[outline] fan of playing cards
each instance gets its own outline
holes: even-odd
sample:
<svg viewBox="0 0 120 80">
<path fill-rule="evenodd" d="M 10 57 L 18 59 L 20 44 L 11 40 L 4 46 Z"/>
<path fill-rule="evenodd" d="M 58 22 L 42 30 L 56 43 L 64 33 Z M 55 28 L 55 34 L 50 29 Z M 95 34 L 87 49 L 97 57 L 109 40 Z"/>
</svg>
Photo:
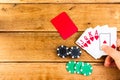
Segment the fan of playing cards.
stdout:
<svg viewBox="0 0 120 80">
<path fill-rule="evenodd" d="M 91 27 L 85 30 L 85 31 L 79 38 L 76 42 L 77 46 L 78 45 L 93 57 L 96 59 L 98 59 L 103 56 L 106 55 L 101 49 L 102 44 L 103 45 L 107 45 L 113 47 L 111 48 L 116 48 L 117 31 L 117 28 L 115 27 L 110 27 L 107 25 L 103 25 L 105 26 L 96 26 L 95 28 L 91 28 Z"/>
</svg>

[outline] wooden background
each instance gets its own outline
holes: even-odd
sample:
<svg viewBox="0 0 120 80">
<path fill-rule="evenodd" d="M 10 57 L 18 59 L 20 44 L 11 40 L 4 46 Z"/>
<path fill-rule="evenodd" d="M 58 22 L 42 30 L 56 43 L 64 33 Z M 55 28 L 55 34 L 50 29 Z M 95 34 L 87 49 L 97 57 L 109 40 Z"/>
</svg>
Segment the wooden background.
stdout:
<svg viewBox="0 0 120 80">
<path fill-rule="evenodd" d="M 86 77 L 82 75 L 74 74 L 70 74 L 66 71 L 65 66 L 66 62 L 68 62 L 72 58 L 68 58 L 62 59 L 56 56 L 56 48 L 60 45 L 65 45 L 69 47 L 75 45 L 75 43 L 74 43 L 87 27 L 94 27 L 97 25 L 102 25 L 109 24 L 109 26 L 116 26 L 118 29 L 118 38 L 120 35 L 120 0 L 0 0 L 0 80 L 120 80 L 120 71 L 116 68 L 107 68 L 103 66 L 104 60 L 104 58 L 97 60 L 94 59 L 84 51 L 79 59 L 74 59 L 77 61 L 83 61 L 91 63 L 93 67 L 93 72 L 91 76 L 87 77 Z M 80 30 L 68 39 L 64 40 L 62 39 L 59 34 L 50 22 L 50 20 L 63 11 L 67 12 L 68 14 L 77 26 Z"/>
</svg>

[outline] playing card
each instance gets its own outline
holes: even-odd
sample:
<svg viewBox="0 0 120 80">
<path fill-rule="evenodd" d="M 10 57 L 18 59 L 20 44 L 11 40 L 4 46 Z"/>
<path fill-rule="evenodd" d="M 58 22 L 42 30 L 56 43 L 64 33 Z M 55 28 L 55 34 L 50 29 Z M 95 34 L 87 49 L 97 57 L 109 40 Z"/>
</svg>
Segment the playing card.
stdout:
<svg viewBox="0 0 120 80">
<path fill-rule="evenodd" d="M 78 29 L 76 26 L 67 14 L 68 13 L 63 12 L 51 20 L 52 23 L 60 34 L 63 39 L 66 39 L 72 35 L 79 30 Z"/>
</svg>

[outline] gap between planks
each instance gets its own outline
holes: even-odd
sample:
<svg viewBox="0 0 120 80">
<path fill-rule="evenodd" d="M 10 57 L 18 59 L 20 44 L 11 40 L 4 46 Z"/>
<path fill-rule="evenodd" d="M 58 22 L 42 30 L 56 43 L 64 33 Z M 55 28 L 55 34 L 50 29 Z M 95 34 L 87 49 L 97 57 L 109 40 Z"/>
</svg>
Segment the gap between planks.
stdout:
<svg viewBox="0 0 120 80">
<path fill-rule="evenodd" d="M 66 3 L 120 3 L 120 1 L 118 0 L 113 0 L 115 1 L 111 0 L 11 0 L 13 1 L 9 0 L 0 0 L 0 3 L 43 3 L 41 4 L 46 3 L 63 3 L 61 4 Z"/>
<path fill-rule="evenodd" d="M 0 61 L 0 63 L 67 63 L 69 61 Z M 79 61 L 91 63 L 99 63 L 103 64 L 105 62 L 103 61 L 92 61 L 82 60 L 78 60 L 74 59 L 74 61 Z M 73 59 L 72 58 L 72 60 L 73 60 Z"/>
</svg>

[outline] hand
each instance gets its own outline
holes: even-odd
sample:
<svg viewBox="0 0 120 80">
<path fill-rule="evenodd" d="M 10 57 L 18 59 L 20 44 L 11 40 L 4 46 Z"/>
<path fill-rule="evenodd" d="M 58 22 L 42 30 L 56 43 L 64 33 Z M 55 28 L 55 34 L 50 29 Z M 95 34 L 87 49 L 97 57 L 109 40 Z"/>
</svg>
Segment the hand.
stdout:
<svg viewBox="0 0 120 80">
<path fill-rule="evenodd" d="M 102 45 L 102 49 L 107 55 L 108 53 L 108 55 L 105 60 L 104 66 L 109 67 L 113 66 L 117 66 L 120 71 L 120 52 L 108 46 L 104 45 L 103 47 Z M 118 39 L 117 42 L 117 46 L 120 47 L 120 39 Z"/>
</svg>

